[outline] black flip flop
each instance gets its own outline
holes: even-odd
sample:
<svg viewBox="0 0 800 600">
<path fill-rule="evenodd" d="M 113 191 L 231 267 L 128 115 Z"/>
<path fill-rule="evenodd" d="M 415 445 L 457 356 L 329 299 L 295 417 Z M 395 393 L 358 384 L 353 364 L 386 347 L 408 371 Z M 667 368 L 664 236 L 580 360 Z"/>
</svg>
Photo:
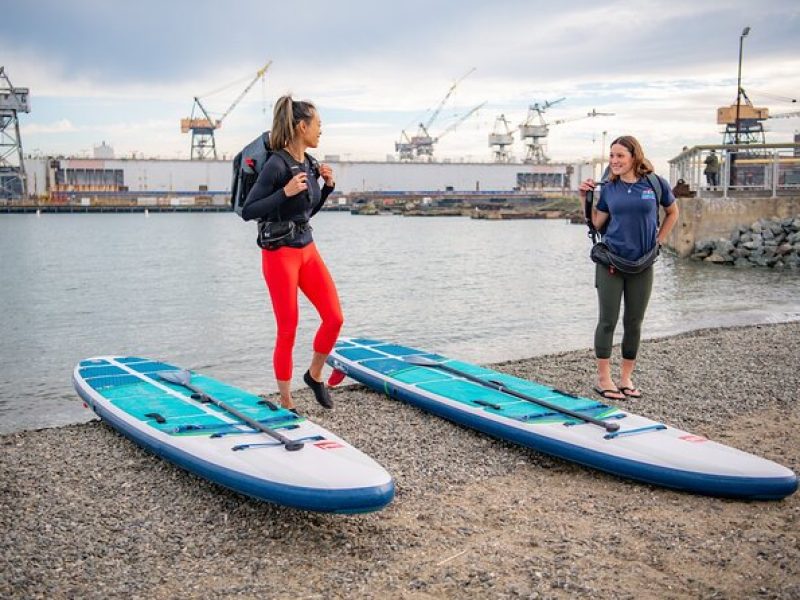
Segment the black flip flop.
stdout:
<svg viewBox="0 0 800 600">
<path fill-rule="evenodd" d="M 633 398 L 637 399 L 642 397 L 641 391 L 634 387 L 620 386 L 619 391 L 629 398 Z M 637 391 L 639 393 L 633 393 Z"/>
<path fill-rule="evenodd" d="M 611 389 L 601 389 L 598 387 L 593 387 L 594 391 L 599 395 L 605 399 L 615 401 L 624 400 L 626 396 L 621 390 Z M 610 394 L 622 394 L 621 398 L 611 396 Z"/>
</svg>

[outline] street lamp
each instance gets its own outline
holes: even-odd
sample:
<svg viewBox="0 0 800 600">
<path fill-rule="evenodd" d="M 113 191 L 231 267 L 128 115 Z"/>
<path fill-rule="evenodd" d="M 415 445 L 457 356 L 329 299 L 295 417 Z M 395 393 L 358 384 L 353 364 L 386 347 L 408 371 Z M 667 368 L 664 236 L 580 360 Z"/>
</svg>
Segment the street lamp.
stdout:
<svg viewBox="0 0 800 600">
<path fill-rule="evenodd" d="M 735 138 L 735 143 L 739 144 L 740 124 L 740 114 L 741 94 L 742 90 L 741 85 L 741 73 L 742 61 L 743 41 L 750 31 L 750 27 L 746 26 L 743 30 L 740 36 L 738 69 L 737 90 L 737 99 L 736 118 L 735 125 L 736 129 Z"/>
</svg>

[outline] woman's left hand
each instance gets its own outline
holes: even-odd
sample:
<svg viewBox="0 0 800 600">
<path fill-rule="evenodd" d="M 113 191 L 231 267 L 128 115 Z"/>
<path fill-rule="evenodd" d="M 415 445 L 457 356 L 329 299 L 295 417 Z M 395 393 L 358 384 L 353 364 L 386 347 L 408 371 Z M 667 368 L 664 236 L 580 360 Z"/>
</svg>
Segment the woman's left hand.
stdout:
<svg viewBox="0 0 800 600">
<path fill-rule="evenodd" d="M 330 187 L 334 187 L 335 182 L 332 167 L 326 163 L 320 164 L 320 173 L 326 185 Z"/>
</svg>

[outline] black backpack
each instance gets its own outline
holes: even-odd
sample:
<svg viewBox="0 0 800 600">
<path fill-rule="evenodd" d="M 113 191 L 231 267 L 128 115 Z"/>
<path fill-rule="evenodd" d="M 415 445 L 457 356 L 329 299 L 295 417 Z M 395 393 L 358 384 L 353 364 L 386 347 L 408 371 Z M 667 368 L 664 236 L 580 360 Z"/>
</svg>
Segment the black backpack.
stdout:
<svg viewBox="0 0 800 600">
<path fill-rule="evenodd" d="M 255 184 L 261 171 L 273 152 L 270 147 L 269 131 L 263 133 L 244 147 L 233 159 L 233 177 L 231 187 L 231 196 L 230 201 L 232 210 L 241 217 L 244 204 L 250 191 Z M 311 155 L 305 154 L 311 163 L 312 171 L 317 178 L 320 174 L 319 163 Z M 278 153 L 290 167 L 288 161 L 282 153 Z"/>
</svg>

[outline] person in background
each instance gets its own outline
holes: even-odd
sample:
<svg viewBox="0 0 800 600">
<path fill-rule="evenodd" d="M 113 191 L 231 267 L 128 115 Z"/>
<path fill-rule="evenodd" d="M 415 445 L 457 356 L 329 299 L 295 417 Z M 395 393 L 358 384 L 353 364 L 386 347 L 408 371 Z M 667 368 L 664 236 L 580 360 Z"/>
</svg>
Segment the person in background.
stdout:
<svg viewBox="0 0 800 600">
<path fill-rule="evenodd" d="M 321 119 L 314 105 L 307 101 L 294 101 L 289 94 L 276 101 L 270 143 L 272 152 L 246 199 L 242 213 L 244 220 L 258 219 L 260 223 L 259 244 L 262 248 L 262 272 L 268 288 L 277 325 L 277 336 L 273 356 L 273 365 L 283 407 L 296 411 L 291 394 L 291 383 L 293 368 L 293 350 L 299 317 L 298 304 L 298 288 L 306 295 L 321 317 L 321 323 L 314 339 L 311 363 L 303 378 L 323 407 L 332 408 L 333 404 L 322 375 L 325 360 L 335 344 L 343 323 L 343 316 L 336 286 L 313 240 L 309 221 L 321 208 L 335 185 L 332 168 L 326 164 L 318 165 L 305 149 L 317 147 L 321 133 Z M 281 235 L 271 235 L 273 230 L 281 230 Z M 320 176 L 324 183 L 321 190 L 318 181 Z"/>
<path fill-rule="evenodd" d="M 598 231 L 606 230 L 603 240 L 614 254 L 631 261 L 636 261 L 653 251 L 656 244 L 662 245 L 677 221 L 678 209 L 668 183 L 660 177 L 661 202 L 666 215 L 659 228 L 657 197 L 646 176 L 655 170 L 645 156 L 640 144 L 633 136 L 622 136 L 611 142 L 609 163 L 610 173 L 608 184 L 602 186 L 600 197 L 592 211 L 592 223 Z M 608 266 L 597 264 L 595 278 L 599 308 L 599 315 L 594 338 L 597 372 L 596 392 L 607 400 L 621 400 L 626 397 L 639 398 L 643 394 L 636 387 L 632 379 L 641 337 L 641 327 L 649 300 L 653 282 L 653 265 L 636 274 L 625 273 Z M 614 334 L 623 298 L 624 302 L 622 353 L 622 360 L 619 378 L 615 384 L 612 377 L 610 361 Z M 592 179 L 586 179 L 579 187 L 582 198 L 597 185 Z"/>
<path fill-rule="evenodd" d="M 707 180 L 707 184 L 709 188 L 713 187 L 715 188 L 719 185 L 718 181 L 719 169 L 719 162 L 718 157 L 714 149 L 712 149 L 704 161 L 705 166 L 704 173 Z"/>
</svg>

